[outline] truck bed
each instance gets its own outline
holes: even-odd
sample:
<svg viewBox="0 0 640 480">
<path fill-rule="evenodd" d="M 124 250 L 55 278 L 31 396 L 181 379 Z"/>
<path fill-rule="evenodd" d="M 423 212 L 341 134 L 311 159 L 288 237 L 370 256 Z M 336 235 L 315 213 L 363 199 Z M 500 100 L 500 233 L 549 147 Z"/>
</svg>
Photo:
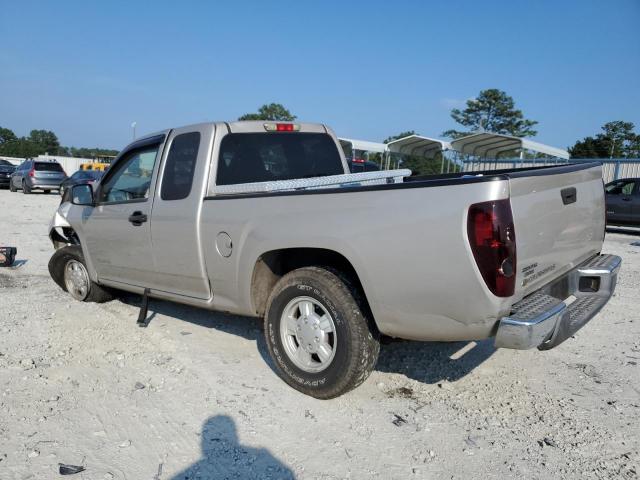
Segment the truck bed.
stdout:
<svg viewBox="0 0 640 480">
<path fill-rule="evenodd" d="M 423 340 L 453 340 L 485 338 L 493 334 L 497 320 L 510 311 L 512 305 L 541 284 L 550 281 L 600 249 L 604 227 L 602 196 L 599 163 L 519 169 L 406 178 L 400 183 L 286 191 L 272 191 L 220 195 L 212 190 L 205 200 L 201 219 L 203 238 L 215 238 L 222 230 L 235 240 L 233 249 L 243 253 L 223 260 L 214 250 L 204 251 L 216 303 L 223 309 L 245 314 L 256 314 L 251 297 L 252 270 L 259 258 L 271 250 L 303 248 L 326 249 L 341 253 L 357 272 L 380 330 L 388 335 Z M 512 194 L 518 247 L 517 288 L 514 297 L 499 298 L 489 292 L 473 259 L 466 232 L 467 213 L 470 205 L 480 202 L 510 198 Z M 556 214 L 553 209 L 563 206 L 560 191 L 569 184 L 577 186 L 578 202 Z M 524 276 L 536 275 L 535 280 L 523 285 Z"/>
</svg>

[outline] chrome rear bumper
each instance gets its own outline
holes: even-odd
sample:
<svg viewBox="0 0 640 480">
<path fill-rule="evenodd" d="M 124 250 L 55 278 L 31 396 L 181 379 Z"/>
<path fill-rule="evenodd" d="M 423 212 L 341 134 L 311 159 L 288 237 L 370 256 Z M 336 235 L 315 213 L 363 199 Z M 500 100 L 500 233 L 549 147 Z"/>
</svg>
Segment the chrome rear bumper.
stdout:
<svg viewBox="0 0 640 480">
<path fill-rule="evenodd" d="M 571 336 L 596 315 L 612 296 L 616 286 L 617 276 L 622 261 L 620 257 L 613 255 L 598 255 L 580 265 L 557 280 L 530 295 L 514 305 L 510 315 L 500 320 L 495 341 L 496 347 L 519 349 L 527 349 L 536 347 L 542 350 L 547 350 L 555 347 Z"/>
</svg>

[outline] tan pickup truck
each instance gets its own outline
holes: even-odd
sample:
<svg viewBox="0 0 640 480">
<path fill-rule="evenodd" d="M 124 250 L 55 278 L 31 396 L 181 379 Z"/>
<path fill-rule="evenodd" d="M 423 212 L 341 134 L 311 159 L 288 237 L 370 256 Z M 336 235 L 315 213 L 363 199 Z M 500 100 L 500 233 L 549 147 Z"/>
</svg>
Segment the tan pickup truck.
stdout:
<svg viewBox="0 0 640 480">
<path fill-rule="evenodd" d="M 613 294 L 621 258 L 601 253 L 605 229 L 604 192 L 599 163 L 415 177 L 405 170 L 351 174 L 333 131 L 321 124 L 262 122 L 223 122 L 200 124 L 163 131 L 138 140 L 124 148 L 97 186 L 76 185 L 66 194 L 51 223 L 50 236 L 56 249 L 48 267 L 54 280 L 79 301 L 107 301 L 115 290 L 134 292 L 153 297 L 211 309 L 264 318 L 266 342 L 279 375 L 294 388 L 318 398 L 333 398 L 363 383 L 376 363 L 381 335 L 417 340 L 444 341 L 485 339 L 494 336 L 497 347 L 550 349 L 560 344 L 592 318 Z"/>
</svg>

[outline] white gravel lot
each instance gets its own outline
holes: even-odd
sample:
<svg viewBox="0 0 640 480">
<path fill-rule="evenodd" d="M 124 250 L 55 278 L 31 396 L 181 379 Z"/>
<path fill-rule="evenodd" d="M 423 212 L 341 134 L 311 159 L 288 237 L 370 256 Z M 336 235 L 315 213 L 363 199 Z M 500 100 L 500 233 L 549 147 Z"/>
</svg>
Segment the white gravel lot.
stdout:
<svg viewBox="0 0 640 480">
<path fill-rule="evenodd" d="M 152 300 L 153 319 L 147 330 L 136 327 L 138 297 L 132 296 L 101 305 L 75 302 L 50 280 L 46 266 L 52 251 L 46 228 L 60 198 L 56 195 L 11 193 L 0 189 L 0 244 L 18 246 L 18 262 L 14 268 L 0 268 L 0 479 L 58 479 L 58 462 L 85 466 L 86 471 L 70 478 L 98 479 L 347 478 L 447 478 L 637 478 L 640 460 L 640 232 L 609 231 L 603 251 L 624 257 L 616 295 L 597 318 L 561 346 L 549 352 L 495 350 L 491 342 L 445 344 L 400 342 L 384 346 L 376 369 L 364 386 L 338 399 L 320 402 L 287 387 L 269 367 L 260 322 Z"/>
</svg>

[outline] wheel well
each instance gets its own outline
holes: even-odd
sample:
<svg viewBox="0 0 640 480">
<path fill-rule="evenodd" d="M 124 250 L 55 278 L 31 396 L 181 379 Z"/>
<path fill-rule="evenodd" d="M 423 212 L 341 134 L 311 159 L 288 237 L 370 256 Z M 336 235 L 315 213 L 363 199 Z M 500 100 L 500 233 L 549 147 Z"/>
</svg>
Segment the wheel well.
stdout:
<svg viewBox="0 0 640 480">
<path fill-rule="evenodd" d="M 252 276 L 251 293 L 252 304 L 257 314 L 263 316 L 265 312 L 269 295 L 280 278 L 289 272 L 302 267 L 312 266 L 329 267 L 338 271 L 347 278 L 350 283 L 359 290 L 367 314 L 371 316 L 371 311 L 361 282 L 355 269 L 346 257 L 332 250 L 316 248 L 290 248 L 270 251 L 261 255 L 256 262 Z"/>
<path fill-rule="evenodd" d="M 50 232 L 49 236 L 54 245 L 54 247 L 56 250 L 63 247 L 67 245 L 80 245 L 80 241 L 75 231 L 72 227 L 54 227 Z"/>
</svg>

